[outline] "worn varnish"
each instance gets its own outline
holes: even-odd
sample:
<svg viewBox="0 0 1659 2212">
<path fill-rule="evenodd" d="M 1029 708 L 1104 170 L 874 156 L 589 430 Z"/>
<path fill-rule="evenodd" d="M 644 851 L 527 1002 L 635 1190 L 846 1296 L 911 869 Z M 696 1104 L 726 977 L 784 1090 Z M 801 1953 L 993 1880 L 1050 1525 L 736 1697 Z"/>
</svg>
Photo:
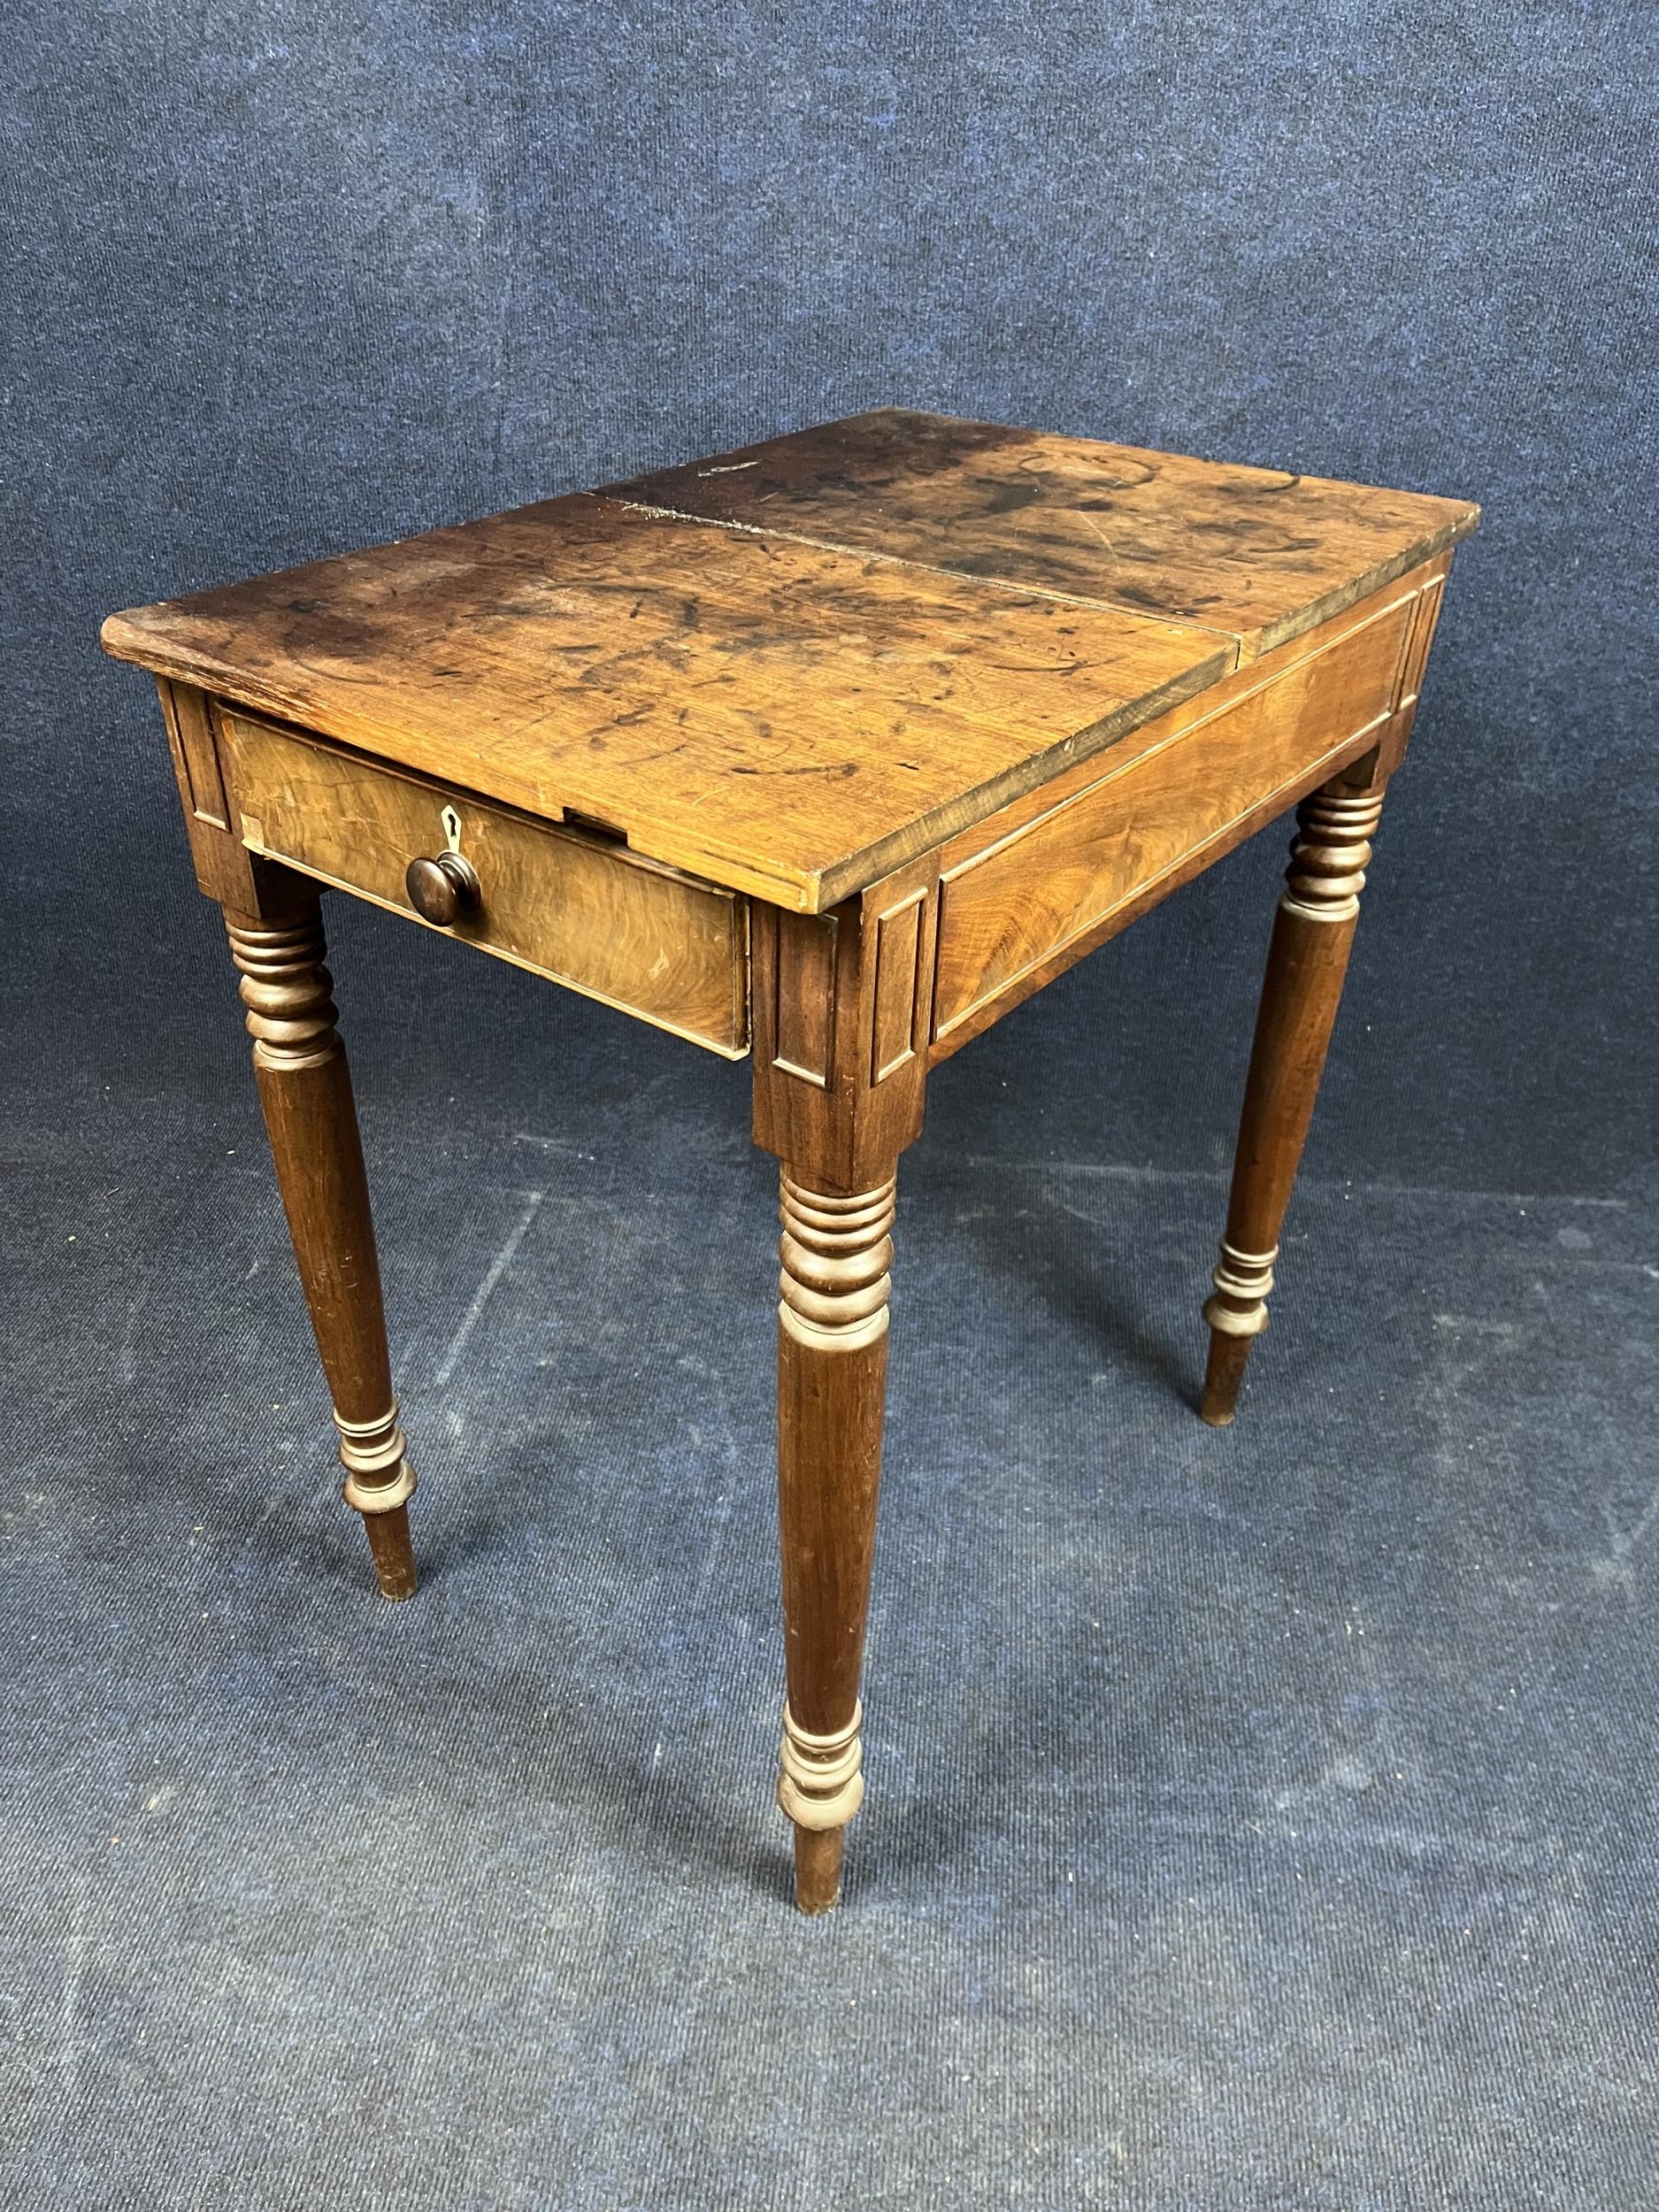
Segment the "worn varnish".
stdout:
<svg viewBox="0 0 1659 2212">
<path fill-rule="evenodd" d="M 634 849 L 720 884 L 807 910 L 829 904 L 1225 672 L 1236 649 L 1209 633 L 689 522 L 666 520 L 581 495 L 110 618 L 106 649 L 178 680 L 549 819 L 574 813 L 624 835 Z"/>
<path fill-rule="evenodd" d="M 607 494 L 662 510 L 882 556 L 921 567 L 1033 588 L 1225 633 L 1251 658 L 1316 625 L 1468 534 L 1479 511 L 1469 503 L 906 411 L 885 409 L 611 486 Z"/>
<path fill-rule="evenodd" d="M 742 457 L 645 480 L 609 496 L 580 495 L 110 618 L 106 649 L 157 671 L 552 819 L 571 810 L 625 833 L 636 850 L 804 911 L 826 907 L 958 831 L 1443 547 L 1473 524 L 1468 505 L 888 412 L 782 441 Z"/>
<path fill-rule="evenodd" d="M 282 1196 L 334 1403 L 349 1502 L 362 1513 L 386 1593 L 413 1591 L 406 1503 L 413 1485 L 391 1382 L 363 1162 L 323 950 L 319 885 L 363 897 L 728 1055 L 752 1050 L 753 1138 L 779 1159 L 778 1470 L 786 1686 L 776 1797 L 793 1826 L 797 1903 L 821 1912 L 839 1899 L 845 1835 L 864 1797 L 861 1694 L 884 1427 L 900 1158 L 921 1133 L 930 1069 L 1271 818 L 1299 804 L 1289 873 L 1272 932 L 1209 1325 L 1204 1419 L 1228 1423 L 1267 1310 L 1282 1228 L 1335 1018 L 1382 795 L 1406 750 L 1455 544 L 1477 519 L 1469 503 L 886 410 L 650 476 L 111 618 L 106 646 L 157 673 L 196 882 L 226 911 Z"/>
</svg>

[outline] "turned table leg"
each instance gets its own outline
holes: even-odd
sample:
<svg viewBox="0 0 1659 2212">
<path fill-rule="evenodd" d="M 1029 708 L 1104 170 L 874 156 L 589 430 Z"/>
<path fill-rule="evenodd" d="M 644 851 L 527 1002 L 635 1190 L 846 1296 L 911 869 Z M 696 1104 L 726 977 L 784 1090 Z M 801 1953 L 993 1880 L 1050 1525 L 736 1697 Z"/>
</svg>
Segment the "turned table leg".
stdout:
<svg viewBox="0 0 1659 2212">
<path fill-rule="evenodd" d="M 1301 803 L 1284 893 L 1276 916 L 1248 1070 L 1225 1234 L 1204 1316 L 1211 1333 L 1202 1414 L 1211 1425 L 1226 1425 L 1234 1416 L 1251 1345 L 1265 1327 L 1280 1230 L 1309 1126 L 1350 954 L 1371 835 L 1380 816 L 1383 791 L 1338 778 Z"/>
<path fill-rule="evenodd" d="M 937 856 L 930 855 L 823 914 L 789 914 L 757 901 L 750 910 L 755 1141 L 781 1162 L 781 1265 L 778 1333 L 778 1460 L 787 1689 L 778 1802 L 794 1826 L 796 1903 L 806 1913 L 824 1913 L 838 1901 L 845 1829 L 864 1801 L 859 1689 L 872 1561 L 886 1390 L 889 1284 L 897 1159 L 922 1129 L 937 907 Z"/>
<path fill-rule="evenodd" d="M 885 1396 L 895 1177 L 856 1194 L 824 1193 L 797 1184 L 786 1165 L 781 1176 L 781 1263 L 778 1346 L 778 1455 L 787 1692 L 777 1799 L 795 1826 L 796 1903 L 809 1914 L 829 1909 L 840 1896 L 843 1831 L 862 1803 L 859 1686 L 872 1571 Z"/>
<path fill-rule="evenodd" d="M 417 1588 L 406 1504 L 415 1487 L 392 1388 L 380 1279 L 365 1177 L 346 1056 L 337 1031 L 319 904 L 315 895 L 301 895 L 282 919 L 268 919 L 226 907 L 226 921 L 253 1046 L 254 1066 L 286 1216 L 334 1411 L 347 1502 L 362 1513 L 380 1590 L 392 1600 L 410 1597 Z"/>
</svg>

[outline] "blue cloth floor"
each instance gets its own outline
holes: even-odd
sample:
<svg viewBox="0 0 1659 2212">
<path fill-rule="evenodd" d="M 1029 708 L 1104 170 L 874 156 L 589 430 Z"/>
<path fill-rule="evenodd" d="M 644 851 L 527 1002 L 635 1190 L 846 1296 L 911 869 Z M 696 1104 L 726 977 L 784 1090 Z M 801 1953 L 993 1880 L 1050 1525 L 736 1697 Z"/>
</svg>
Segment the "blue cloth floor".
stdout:
<svg viewBox="0 0 1659 2212">
<path fill-rule="evenodd" d="M 1134 2208 L 1634 2207 L 1655 2170 L 1653 1654 L 1655 1213 L 1639 1202 L 1304 1182 L 1242 1417 L 1225 1433 L 1196 1420 L 1202 1296 L 1225 1177 L 1043 1155 L 1018 1125 L 952 1108 L 902 1168 L 888 1449 L 867 1680 L 869 1805 L 852 1832 L 845 1909 L 808 1923 L 787 1908 L 787 1830 L 769 1801 L 781 1682 L 772 1486 L 772 1169 L 747 1144 L 744 1074 L 628 1033 L 637 1082 L 557 1113 L 359 1073 L 399 1376 L 418 1462 L 419 1601 L 384 1604 L 329 1457 L 327 1416 L 251 1097 L 227 1034 L 222 1071 L 119 1096 L 69 1137 L 20 1131 L 10 1365 L 21 1476 L 5 1525 L 4 1937 L 12 2204 L 90 2212 L 214 2205 L 519 2208 Z M 588 1009 L 583 1034 L 613 1046 L 620 1024 Z"/>
</svg>

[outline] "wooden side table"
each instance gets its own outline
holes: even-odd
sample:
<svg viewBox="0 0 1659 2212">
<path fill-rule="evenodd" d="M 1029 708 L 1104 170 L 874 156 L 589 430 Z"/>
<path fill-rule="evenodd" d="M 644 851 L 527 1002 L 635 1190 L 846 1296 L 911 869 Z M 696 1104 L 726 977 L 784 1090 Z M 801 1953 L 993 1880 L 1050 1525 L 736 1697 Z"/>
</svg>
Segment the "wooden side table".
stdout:
<svg viewBox="0 0 1659 2212">
<path fill-rule="evenodd" d="M 278 1176 L 336 1417 L 348 1502 L 363 1515 L 382 1591 L 401 1599 L 416 1589 L 406 1507 L 415 1486 L 393 1393 L 364 1166 L 319 917 L 322 886 L 351 892 L 733 1058 L 753 1051 L 754 1139 L 782 1162 L 777 1435 L 787 1682 L 778 1801 L 795 1825 L 797 1902 L 816 1912 L 838 1899 L 844 1828 L 862 1802 L 859 1688 L 880 1454 L 897 1158 L 920 1132 L 927 1071 L 1294 803 L 1298 827 L 1270 948 L 1220 1262 L 1214 1275 L 1203 1417 L 1232 1420 L 1251 1342 L 1265 1325 L 1277 1242 L 1335 1013 L 1385 786 L 1403 754 L 1454 545 L 1478 520 L 1471 504 L 899 411 L 880 411 L 643 478 L 109 618 L 104 648 L 157 675 L 199 887 L 223 905 Z"/>
</svg>

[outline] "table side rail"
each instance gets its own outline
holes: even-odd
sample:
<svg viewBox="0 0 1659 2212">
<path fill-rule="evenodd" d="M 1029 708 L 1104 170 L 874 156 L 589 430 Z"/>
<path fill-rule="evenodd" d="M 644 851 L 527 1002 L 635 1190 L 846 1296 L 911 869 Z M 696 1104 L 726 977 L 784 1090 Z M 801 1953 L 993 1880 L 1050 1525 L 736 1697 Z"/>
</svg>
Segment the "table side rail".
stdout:
<svg viewBox="0 0 1659 2212">
<path fill-rule="evenodd" d="M 941 869 L 930 1063 L 944 1058 L 1354 759 L 1379 746 L 1386 755 L 1403 747 L 1449 558 L 1446 555 L 1315 631 L 1238 672 L 1191 705 L 1175 710 L 1032 801 L 1020 802 L 945 847 Z"/>
</svg>

